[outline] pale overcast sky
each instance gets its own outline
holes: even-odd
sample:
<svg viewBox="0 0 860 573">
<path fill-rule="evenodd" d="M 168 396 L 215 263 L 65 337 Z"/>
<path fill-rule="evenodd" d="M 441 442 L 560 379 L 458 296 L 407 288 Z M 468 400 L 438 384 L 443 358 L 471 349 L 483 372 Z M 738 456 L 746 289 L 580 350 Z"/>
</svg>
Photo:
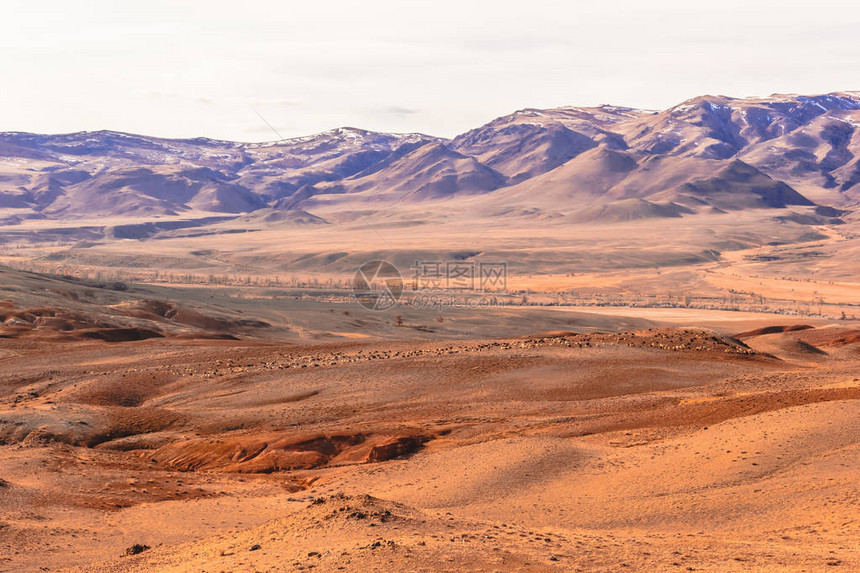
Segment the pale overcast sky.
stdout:
<svg viewBox="0 0 860 573">
<path fill-rule="evenodd" d="M 776 92 L 816 93 L 860 89 L 860 2 L 831 0 L 803 1 L 533 0 L 527 2 L 451 0 L 184 1 L 179 0 L 4 0 L 0 6 L 0 131 L 63 132 L 108 129 L 168 137 L 204 136 L 244 141 L 277 139 L 254 109 L 287 138 L 341 126 L 451 136 L 519 108 L 610 103 L 645 108 L 664 108 L 699 94 L 766 95 Z"/>
</svg>

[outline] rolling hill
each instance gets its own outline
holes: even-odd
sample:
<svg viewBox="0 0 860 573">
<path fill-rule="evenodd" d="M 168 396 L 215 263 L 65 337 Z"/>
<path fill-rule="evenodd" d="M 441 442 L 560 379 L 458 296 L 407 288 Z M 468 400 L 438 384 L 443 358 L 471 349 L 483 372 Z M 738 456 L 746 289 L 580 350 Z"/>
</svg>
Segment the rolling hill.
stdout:
<svg viewBox="0 0 860 573">
<path fill-rule="evenodd" d="M 674 265 L 727 251 L 836 238 L 836 226 L 851 241 L 860 197 L 860 93 L 844 92 L 816 96 L 776 95 L 766 98 L 697 97 L 660 112 L 605 105 L 587 108 L 526 109 L 501 117 L 449 140 L 421 134 L 389 134 L 344 127 L 309 136 L 264 143 L 239 143 L 204 139 L 171 140 L 105 131 L 59 135 L 0 133 L 0 238 L 7 244 L 34 246 L 32 257 L 49 256 L 51 262 L 98 267 L 157 268 L 169 259 L 176 269 L 206 268 L 208 273 L 256 267 L 278 272 L 313 268 L 340 273 L 372 257 L 409 262 L 417 257 L 486 256 L 534 270 Z M 220 253 L 218 260 L 204 263 L 192 253 L 214 249 Z M 136 249 L 130 241 L 161 240 L 159 249 Z M 670 225 L 684 242 L 669 241 L 665 225 Z M 855 251 L 832 251 L 836 258 Z"/>
<path fill-rule="evenodd" d="M 593 108 L 524 109 L 448 140 L 417 134 L 386 134 L 345 127 L 310 136 L 256 145 L 206 139 L 170 140 L 105 131 L 56 135 L 0 133 L 0 207 L 10 221 L 30 218 L 65 219 L 86 216 L 176 216 L 199 212 L 243 214 L 263 208 L 289 209 L 313 206 L 315 196 L 325 195 L 326 205 L 337 195 L 361 194 L 376 201 L 414 201 L 479 194 L 505 196 L 507 190 L 525 184 L 534 189 L 527 196 L 560 211 L 581 211 L 582 204 L 565 205 L 566 200 L 586 196 L 590 203 L 635 198 L 651 201 L 672 197 L 733 193 L 726 201 L 713 199 L 719 208 L 781 208 L 787 205 L 851 206 L 860 200 L 860 161 L 859 156 L 860 95 L 848 92 L 814 96 L 779 95 L 766 98 L 697 97 L 660 112 L 609 106 Z"/>
</svg>

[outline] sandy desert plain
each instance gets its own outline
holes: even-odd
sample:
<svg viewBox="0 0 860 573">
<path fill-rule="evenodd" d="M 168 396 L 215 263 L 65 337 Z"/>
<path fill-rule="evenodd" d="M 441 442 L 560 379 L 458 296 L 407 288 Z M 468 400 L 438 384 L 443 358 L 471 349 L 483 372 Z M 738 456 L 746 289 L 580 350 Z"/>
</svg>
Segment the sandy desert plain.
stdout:
<svg viewBox="0 0 860 573">
<path fill-rule="evenodd" d="M 522 110 L 452 140 L 341 129 L 307 138 L 253 145 L 207 140 L 163 140 L 106 132 L 48 136 L 0 133 L 0 571 L 860 571 L 860 238 L 859 96 L 847 93 L 740 100 L 709 95 L 658 113 L 612 107 Z M 476 303 L 441 307 L 413 303 L 426 292 L 409 287 L 409 270 L 416 261 L 505 262 L 508 285 L 485 293 L 437 289 L 428 294 Z M 355 269 L 371 259 L 391 261 L 408 283 L 400 305 L 382 312 L 364 308 L 351 297 Z"/>
</svg>

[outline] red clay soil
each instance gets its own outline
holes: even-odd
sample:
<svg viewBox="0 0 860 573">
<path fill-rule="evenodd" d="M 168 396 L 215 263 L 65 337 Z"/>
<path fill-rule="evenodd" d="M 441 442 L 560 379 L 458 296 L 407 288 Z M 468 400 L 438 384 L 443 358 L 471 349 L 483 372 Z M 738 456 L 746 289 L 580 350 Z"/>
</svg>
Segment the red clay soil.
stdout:
<svg viewBox="0 0 860 573">
<path fill-rule="evenodd" d="M 769 326 L 752 330 L 734 335 L 733 337 L 737 339 L 742 339 L 771 334 L 801 331 L 815 328 L 813 326 L 805 325 L 792 325 L 788 326 Z"/>
</svg>

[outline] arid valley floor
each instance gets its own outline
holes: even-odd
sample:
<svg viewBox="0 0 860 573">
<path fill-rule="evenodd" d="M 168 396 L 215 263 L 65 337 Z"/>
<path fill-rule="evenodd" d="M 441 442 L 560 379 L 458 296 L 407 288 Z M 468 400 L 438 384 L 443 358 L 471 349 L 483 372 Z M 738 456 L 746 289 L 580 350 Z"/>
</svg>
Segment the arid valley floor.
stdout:
<svg viewBox="0 0 860 573">
<path fill-rule="evenodd" d="M 860 455 L 860 325 L 853 322 L 690 310 L 652 311 L 645 320 L 607 309 L 488 309 L 483 317 L 453 313 L 448 320 L 475 334 L 425 333 L 426 339 L 379 330 L 366 337 L 319 341 L 277 340 L 252 320 L 209 316 L 205 307 L 160 312 L 149 286 L 119 290 L 6 270 L 0 360 L 0 571 L 339 571 L 640 571 L 857 570 L 860 566 Z M 336 313 L 311 309 L 320 329 L 342 330 L 345 326 L 323 321 L 363 320 L 338 308 Z M 44 293 L 27 308 L 22 298 Z"/>
</svg>

